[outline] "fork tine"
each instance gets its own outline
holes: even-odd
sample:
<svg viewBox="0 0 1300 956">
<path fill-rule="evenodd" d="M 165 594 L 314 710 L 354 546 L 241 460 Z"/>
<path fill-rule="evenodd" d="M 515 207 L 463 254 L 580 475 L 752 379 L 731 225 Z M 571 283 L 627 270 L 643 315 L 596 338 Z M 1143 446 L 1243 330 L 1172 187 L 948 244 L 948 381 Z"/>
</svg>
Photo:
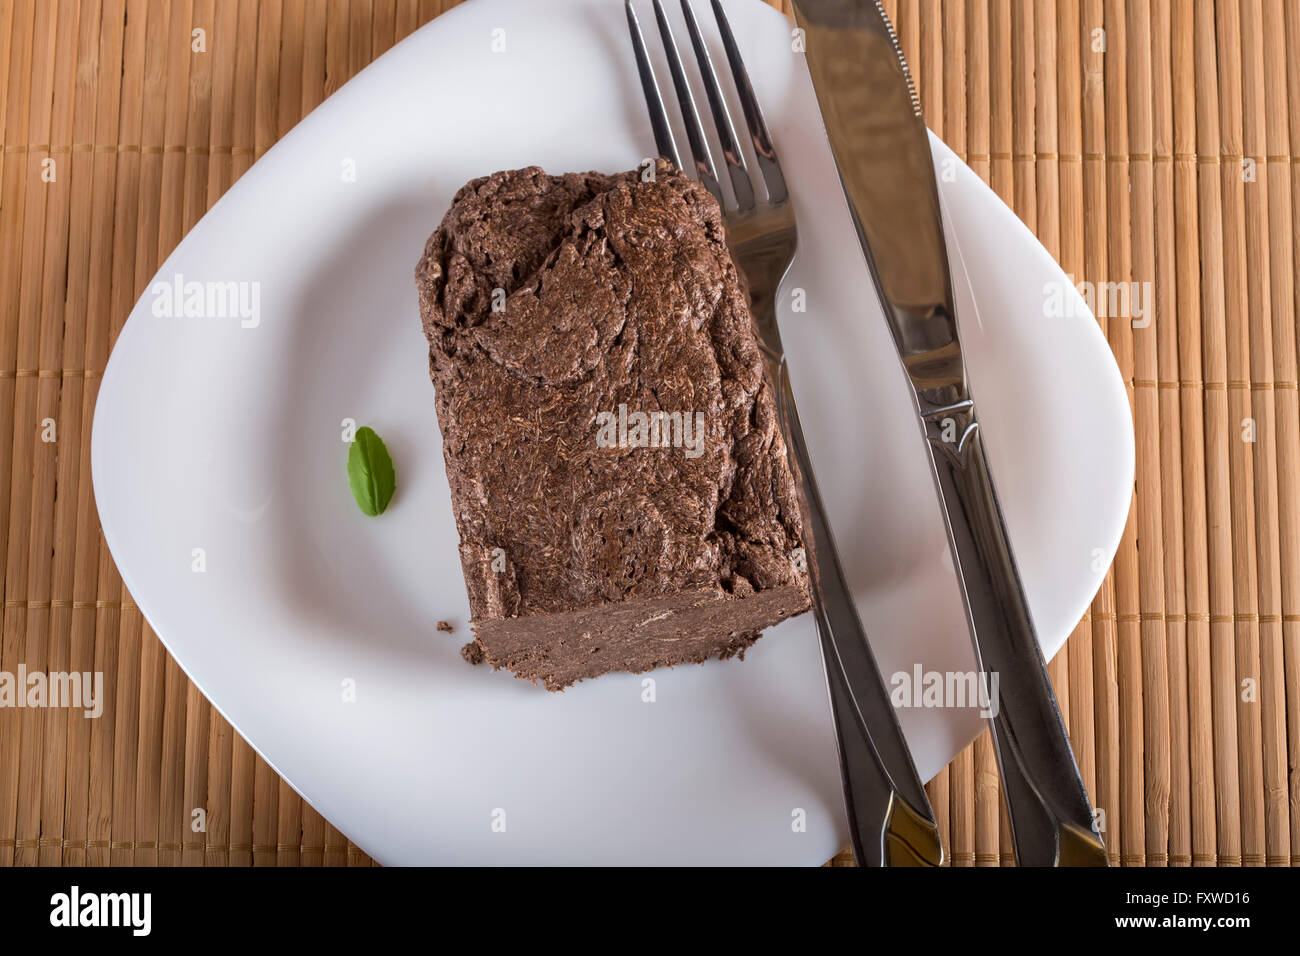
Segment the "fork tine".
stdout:
<svg viewBox="0 0 1300 956">
<path fill-rule="evenodd" d="M 631 0 L 625 0 L 625 8 L 640 79 L 659 155 L 681 170 L 682 165 L 660 93 L 649 58 L 637 16 Z"/>
<path fill-rule="evenodd" d="M 788 193 L 779 162 L 728 20 L 719 0 L 711 0 L 714 13 L 719 26 L 724 46 L 740 98 L 757 159 L 767 187 L 769 201 L 775 205 L 787 200 Z"/>
<path fill-rule="evenodd" d="M 716 170 L 700 123 L 698 111 L 678 53 L 673 33 L 667 19 L 661 0 L 654 0 L 653 5 L 659 30 L 664 43 L 668 62 L 680 108 L 685 122 L 688 141 L 699 180 L 713 194 L 719 205 L 723 205 L 723 199 L 717 180 Z"/>
<path fill-rule="evenodd" d="M 739 148 L 736 132 L 707 49 L 705 45 L 689 0 L 681 0 L 681 5 L 694 51 L 705 86 L 715 126 L 721 145 L 738 206 L 741 211 L 749 211 L 755 207 L 755 193 L 748 173 L 743 151 Z"/>
</svg>

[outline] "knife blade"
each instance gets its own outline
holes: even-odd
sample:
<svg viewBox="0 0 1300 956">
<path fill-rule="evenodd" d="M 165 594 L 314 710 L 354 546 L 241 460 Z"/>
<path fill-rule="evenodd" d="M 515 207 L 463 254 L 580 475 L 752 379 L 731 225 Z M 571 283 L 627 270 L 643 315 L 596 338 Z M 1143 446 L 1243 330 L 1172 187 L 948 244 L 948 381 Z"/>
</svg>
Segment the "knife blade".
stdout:
<svg viewBox="0 0 1300 956">
<path fill-rule="evenodd" d="M 969 389 L 958 330 L 940 203 L 928 137 L 911 75 L 890 22 L 877 0 L 792 0 L 796 23 L 804 32 L 806 59 L 850 213 L 902 364 L 912 387 L 919 427 L 925 438 L 979 668 L 984 675 L 997 673 L 999 694 L 991 721 L 1018 862 L 1022 865 L 1107 865 L 1106 856 L 1047 674 L 987 461 L 975 403 Z"/>
</svg>

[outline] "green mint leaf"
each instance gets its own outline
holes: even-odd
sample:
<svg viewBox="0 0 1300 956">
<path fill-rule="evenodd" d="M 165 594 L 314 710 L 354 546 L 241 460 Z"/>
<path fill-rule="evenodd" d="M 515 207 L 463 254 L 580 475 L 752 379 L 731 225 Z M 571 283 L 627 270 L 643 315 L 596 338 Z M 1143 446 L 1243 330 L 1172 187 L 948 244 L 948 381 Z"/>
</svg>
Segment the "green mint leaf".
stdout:
<svg viewBox="0 0 1300 956">
<path fill-rule="evenodd" d="M 358 430 L 349 450 L 347 469 L 350 487 L 357 503 L 363 513 L 369 516 L 382 514 L 390 502 L 395 490 L 395 470 L 390 456 L 382 439 L 367 425 Z"/>
</svg>

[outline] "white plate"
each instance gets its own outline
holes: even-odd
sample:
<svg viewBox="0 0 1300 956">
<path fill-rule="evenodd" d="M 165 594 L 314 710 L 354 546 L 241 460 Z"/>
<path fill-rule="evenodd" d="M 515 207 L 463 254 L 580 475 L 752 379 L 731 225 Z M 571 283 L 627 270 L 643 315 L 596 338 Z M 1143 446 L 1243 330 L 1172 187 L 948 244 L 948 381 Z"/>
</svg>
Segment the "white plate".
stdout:
<svg viewBox="0 0 1300 956">
<path fill-rule="evenodd" d="M 538 163 L 550 171 L 629 169 L 653 149 L 620 5 L 602 0 L 475 0 L 444 15 L 379 59 L 316 110 L 243 176 L 168 258 L 155 282 L 258 283 L 260 318 L 156 316 L 153 286 L 136 306 L 110 358 L 95 414 L 92 472 L 104 533 L 131 593 L 171 653 L 211 702 L 303 796 L 379 862 L 821 863 L 846 841 L 835 751 L 814 630 L 808 615 L 773 629 L 740 661 L 657 671 L 655 702 L 642 702 L 642 677 L 614 674 L 557 695 L 460 659 L 468 611 L 411 272 L 424 243 L 461 183 L 489 171 Z M 802 416 L 850 579 L 883 671 L 970 670 L 974 665 L 927 463 L 904 381 L 850 226 L 802 58 L 791 50 L 789 22 L 756 0 L 726 4 L 793 189 L 802 244 L 785 288 L 806 290 L 807 313 L 780 314 Z M 963 340 L 1004 507 L 1045 652 L 1053 655 L 1091 600 L 1122 533 L 1133 479 L 1133 442 L 1125 391 L 1102 334 L 1056 265 L 1017 218 L 959 161 L 943 197 L 980 306 L 981 326 L 963 275 L 956 276 Z M 375 426 L 396 459 L 398 494 L 382 519 L 364 518 L 347 490 L 342 421 Z M 920 774 L 931 777 L 981 729 L 974 710 L 912 710 L 901 714 Z M 1076 314 L 1051 318 L 1043 301 L 1062 287 Z M 439 618 L 458 625 L 454 637 L 433 630 Z M 937 161 L 953 155 L 935 141 Z"/>
</svg>

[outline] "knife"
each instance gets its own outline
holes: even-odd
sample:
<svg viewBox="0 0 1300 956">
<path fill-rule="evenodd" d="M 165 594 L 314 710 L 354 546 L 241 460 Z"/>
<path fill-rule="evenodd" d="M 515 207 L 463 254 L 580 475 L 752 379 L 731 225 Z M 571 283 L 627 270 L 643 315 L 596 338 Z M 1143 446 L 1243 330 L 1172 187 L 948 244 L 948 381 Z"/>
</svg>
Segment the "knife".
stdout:
<svg viewBox="0 0 1300 956">
<path fill-rule="evenodd" d="M 911 76 L 891 24 L 876 0 L 792 0 L 796 23 L 804 32 L 806 60 L 854 225 L 915 400 L 918 423 L 927 445 L 980 673 L 998 675 L 999 698 L 990 718 L 1018 864 L 1026 866 L 1106 866 L 1108 861 L 1047 674 L 986 458 L 978 415 L 965 372 L 929 139 Z"/>
</svg>

